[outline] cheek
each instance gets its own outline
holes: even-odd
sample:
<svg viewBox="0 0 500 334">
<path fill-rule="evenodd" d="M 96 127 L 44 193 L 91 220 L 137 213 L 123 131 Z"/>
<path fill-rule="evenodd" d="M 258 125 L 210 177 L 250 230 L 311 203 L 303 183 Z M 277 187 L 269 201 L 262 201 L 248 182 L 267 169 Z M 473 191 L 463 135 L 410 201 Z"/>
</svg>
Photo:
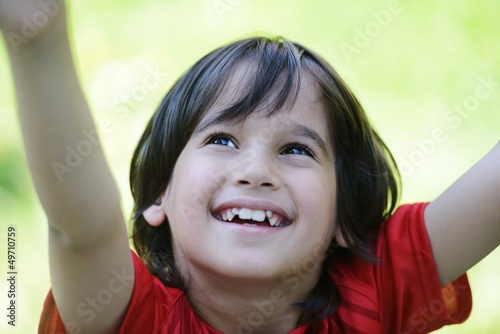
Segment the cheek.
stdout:
<svg viewBox="0 0 500 334">
<path fill-rule="evenodd" d="M 178 160 L 172 179 L 172 183 L 168 190 L 168 200 L 174 203 L 178 206 L 182 204 L 189 205 L 194 205 L 195 208 L 201 208 L 202 203 L 206 205 L 206 201 L 211 197 L 216 189 L 217 182 L 215 182 L 211 176 L 215 166 L 204 161 L 200 161 L 195 159 L 188 160 L 188 159 Z"/>
<path fill-rule="evenodd" d="M 335 226 L 336 208 L 336 185 L 334 177 L 326 178 L 324 176 L 306 177 L 302 178 L 300 182 L 296 183 L 295 190 L 301 210 L 309 217 L 308 221 L 310 224 L 314 224 L 314 230 L 320 233 L 330 235 L 332 234 Z"/>
<path fill-rule="evenodd" d="M 293 186 L 298 196 L 300 196 L 302 202 L 307 203 L 307 206 L 324 208 L 332 206 L 336 199 L 336 188 L 335 177 L 333 177 L 310 172 L 311 173 L 299 175 L 292 177 Z M 327 210 L 322 209 L 321 212 L 325 212 Z"/>
<path fill-rule="evenodd" d="M 194 229 L 198 228 L 197 222 L 200 222 L 200 218 L 207 217 L 210 213 L 210 205 L 215 193 L 218 191 L 225 180 L 226 174 L 221 173 L 220 163 L 216 161 L 199 158 L 195 158 L 188 155 L 184 156 L 180 156 L 173 173 L 171 185 L 168 187 L 166 195 L 166 206 L 169 219 L 173 233 L 192 233 Z"/>
</svg>

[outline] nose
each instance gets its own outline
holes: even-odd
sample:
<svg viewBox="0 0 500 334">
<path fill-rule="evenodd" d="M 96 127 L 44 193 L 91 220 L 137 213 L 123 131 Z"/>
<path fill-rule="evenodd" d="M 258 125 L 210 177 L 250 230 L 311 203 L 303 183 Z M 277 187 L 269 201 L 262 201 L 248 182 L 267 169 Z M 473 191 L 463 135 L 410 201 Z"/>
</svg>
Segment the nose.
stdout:
<svg viewBox="0 0 500 334">
<path fill-rule="evenodd" d="M 257 188 L 263 187 L 269 189 L 277 189 L 280 185 L 280 178 L 278 172 L 278 168 L 276 160 L 270 155 L 263 150 L 253 149 L 243 153 L 243 157 L 239 157 L 237 165 L 232 174 L 233 185 Z"/>
</svg>

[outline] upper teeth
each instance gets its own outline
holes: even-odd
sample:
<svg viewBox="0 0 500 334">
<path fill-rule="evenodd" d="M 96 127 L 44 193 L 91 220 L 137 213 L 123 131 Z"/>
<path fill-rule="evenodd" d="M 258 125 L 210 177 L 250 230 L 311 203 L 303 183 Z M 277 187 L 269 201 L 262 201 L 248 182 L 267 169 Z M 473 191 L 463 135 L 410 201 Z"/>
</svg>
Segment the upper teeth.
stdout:
<svg viewBox="0 0 500 334">
<path fill-rule="evenodd" d="M 266 211 L 262 210 L 254 210 L 247 208 L 234 208 L 230 209 L 222 211 L 222 219 L 225 221 L 232 221 L 235 216 L 238 215 L 240 219 L 247 220 L 251 220 L 261 222 L 263 222 L 267 217 L 271 226 L 278 226 L 281 222 L 281 217 L 275 214 L 269 210 Z"/>
</svg>

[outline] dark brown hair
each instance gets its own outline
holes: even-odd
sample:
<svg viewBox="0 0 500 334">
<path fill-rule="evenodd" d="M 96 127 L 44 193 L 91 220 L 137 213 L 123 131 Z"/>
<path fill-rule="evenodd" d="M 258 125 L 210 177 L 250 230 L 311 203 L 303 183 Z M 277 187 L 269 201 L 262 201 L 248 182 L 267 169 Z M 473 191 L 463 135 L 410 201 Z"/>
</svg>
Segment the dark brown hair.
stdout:
<svg viewBox="0 0 500 334">
<path fill-rule="evenodd" d="M 231 106 L 221 112 L 220 117 L 225 120 L 244 119 L 272 96 L 271 104 L 265 104 L 268 114 L 272 114 L 287 103 L 293 103 L 300 86 L 300 76 L 307 72 L 317 83 L 326 109 L 334 156 L 337 180 L 337 221 L 349 247 L 346 251 L 338 248 L 332 239 L 333 252 L 346 257 L 353 255 L 369 261 L 375 261 L 372 249 L 380 224 L 394 211 L 398 197 L 399 177 L 393 157 L 384 143 L 371 126 L 360 104 L 336 72 L 320 57 L 301 45 L 279 38 L 258 37 L 241 40 L 219 48 L 202 58 L 181 77 L 167 94 L 146 128 L 134 153 L 131 165 L 130 182 L 135 203 L 133 218 L 133 241 L 137 252 L 151 272 L 167 286 L 183 288 L 183 283 L 175 264 L 169 222 L 165 222 L 157 227 L 150 226 L 142 215 L 145 209 L 152 205 L 168 185 L 178 157 L 205 113 L 220 95 L 233 70 L 241 64 L 251 67 L 241 95 Z M 341 301 L 338 291 L 329 275 L 329 262 L 332 252 L 327 251 L 319 281 L 303 305 L 303 313 L 298 325 L 308 322 L 317 322 L 336 311 Z"/>
</svg>

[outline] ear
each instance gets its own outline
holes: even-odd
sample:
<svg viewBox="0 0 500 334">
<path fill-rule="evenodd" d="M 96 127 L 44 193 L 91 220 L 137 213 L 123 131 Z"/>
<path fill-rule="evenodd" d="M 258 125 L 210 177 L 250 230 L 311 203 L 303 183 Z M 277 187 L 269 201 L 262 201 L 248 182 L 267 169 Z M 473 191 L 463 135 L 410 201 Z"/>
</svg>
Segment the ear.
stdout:
<svg viewBox="0 0 500 334">
<path fill-rule="evenodd" d="M 152 226 L 156 227 L 162 224 L 166 218 L 167 217 L 162 204 L 162 197 L 164 196 L 160 196 L 154 203 L 143 212 L 143 216 L 148 223 Z"/>
<path fill-rule="evenodd" d="M 338 245 L 343 248 L 348 248 L 348 246 L 342 233 L 339 225 L 337 224 L 334 235 L 334 238 Z"/>
</svg>

